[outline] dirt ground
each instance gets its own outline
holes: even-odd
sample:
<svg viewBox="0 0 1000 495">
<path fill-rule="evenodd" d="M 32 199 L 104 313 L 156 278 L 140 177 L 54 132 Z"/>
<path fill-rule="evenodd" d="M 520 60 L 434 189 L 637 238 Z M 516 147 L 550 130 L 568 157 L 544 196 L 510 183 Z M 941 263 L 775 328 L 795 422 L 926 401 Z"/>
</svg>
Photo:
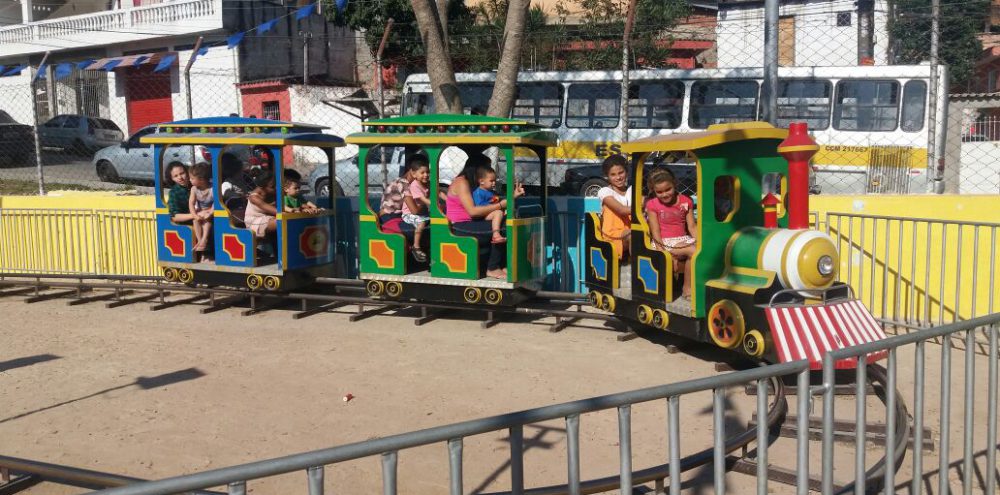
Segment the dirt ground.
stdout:
<svg viewBox="0 0 1000 495">
<path fill-rule="evenodd" d="M 110 310 L 97 303 L 72 307 L 59 300 L 29 305 L 12 298 L 1 299 L 0 364 L 0 454 L 149 479 L 162 478 L 355 442 L 439 425 L 633 389 L 715 375 L 714 362 L 727 356 L 703 346 L 687 344 L 682 352 L 669 354 L 665 345 L 684 342 L 658 334 L 621 343 L 602 324 L 590 322 L 553 334 L 547 331 L 548 320 L 522 320 L 483 330 L 475 319 L 442 319 L 420 327 L 412 325 L 414 313 L 390 314 L 350 323 L 347 310 L 292 321 L 288 311 L 274 311 L 243 318 L 235 308 L 203 316 L 193 304 L 151 313 L 143 303 Z M 506 431 L 464 439 L 464 488 L 470 494 L 510 489 Z M 554 421 L 525 427 L 525 478 L 528 487 L 566 483 L 565 422 Z M 581 416 L 581 476 L 583 480 L 617 474 L 619 461 L 617 412 L 610 410 Z M 448 449 L 444 443 L 400 452 L 398 468 L 400 493 L 442 493 L 448 491 Z M 667 461 L 665 400 L 632 406 L 633 468 L 642 468 Z M 380 459 L 372 457 L 326 467 L 325 484 L 330 493 L 372 493 L 381 491 Z M 703 392 L 681 400 L 682 456 L 712 445 L 711 394 Z M 305 472 L 251 481 L 247 488 L 253 493 L 306 493 Z M 727 396 L 726 428 L 730 431 L 746 427 L 756 399 L 735 388 Z M 710 464 L 685 477 L 685 493 L 713 493 Z M 769 451 L 772 464 L 794 469 L 794 439 L 779 439 Z M 853 448 L 837 444 L 837 480 L 852 475 Z M 732 472 L 726 477 L 730 493 L 755 493 L 754 478 Z M 900 390 L 912 391 L 911 361 L 900 355 Z M 42 484 L 28 493 L 79 494 L 86 490 Z M 936 396 L 928 396 L 928 426 L 937 438 Z M 843 398 L 837 405 L 838 419 L 849 420 L 855 410 L 852 400 Z M 811 443 L 812 474 L 819 475 L 819 443 Z M 885 419 L 878 402 L 869 402 L 869 419 Z M 961 429 L 953 431 L 951 452 L 961 453 Z M 928 362 L 927 383 L 938 383 L 937 365 Z M 896 483 L 909 480 L 909 455 Z M 938 464 L 933 452 L 924 457 L 928 472 Z M 881 456 L 880 448 L 870 447 L 869 462 Z M 772 493 L 789 493 L 786 487 L 772 483 Z M 956 384 L 954 402 L 961 404 L 961 385 Z M 955 359 L 956 379 L 961 379 L 961 359 Z M 961 425 L 960 410 L 952 410 L 955 426 Z M 940 348 L 928 346 L 929 362 Z M 932 473 L 926 487 L 937 486 Z M 820 414 L 818 398 L 813 413 Z"/>
</svg>

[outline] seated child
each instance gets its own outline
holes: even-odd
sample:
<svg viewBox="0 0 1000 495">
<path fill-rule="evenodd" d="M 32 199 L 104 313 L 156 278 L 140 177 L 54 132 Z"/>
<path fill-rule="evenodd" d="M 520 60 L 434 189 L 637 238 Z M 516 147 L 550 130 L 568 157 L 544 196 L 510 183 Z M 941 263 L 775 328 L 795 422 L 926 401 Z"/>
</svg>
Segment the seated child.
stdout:
<svg viewBox="0 0 1000 495">
<path fill-rule="evenodd" d="M 272 172 L 266 170 L 261 172 L 254 180 L 256 187 L 248 194 L 248 202 L 245 215 L 245 224 L 259 239 L 276 232 L 276 220 L 277 210 L 275 204 L 276 193 L 274 176 Z"/>
<path fill-rule="evenodd" d="M 194 245 L 195 257 L 200 256 L 204 262 L 211 257 L 204 254 L 210 239 L 214 212 L 214 195 L 212 181 L 212 172 L 211 165 L 204 163 L 197 163 L 191 167 L 190 176 L 191 188 L 189 196 L 189 210 L 193 215 Z"/>
<path fill-rule="evenodd" d="M 629 242 L 631 221 L 632 189 L 628 184 L 627 158 L 619 154 L 613 154 L 603 161 L 602 168 L 603 172 L 609 184 L 598 191 L 597 196 L 601 204 L 601 231 L 605 239 L 617 248 L 619 259 L 626 259 L 630 246 Z"/>
<path fill-rule="evenodd" d="M 301 174 L 294 170 L 290 169 L 285 169 L 283 175 L 283 212 L 294 212 L 315 213 L 322 210 L 311 202 L 305 200 L 300 194 Z"/>
<path fill-rule="evenodd" d="M 430 177 L 429 164 L 425 156 L 415 155 L 408 161 L 406 174 L 411 180 L 404 193 L 404 201 L 402 207 L 402 221 L 414 227 L 414 236 L 411 252 L 416 260 L 421 263 L 427 261 L 427 254 L 421 250 L 421 242 L 422 234 L 429 220 L 429 208 L 430 204 L 429 191 L 429 181 Z"/>
<path fill-rule="evenodd" d="M 490 204 L 499 202 L 500 198 L 493 192 L 496 182 L 496 173 L 490 166 L 482 166 L 476 169 L 476 178 L 478 182 L 478 186 L 472 193 L 473 202 L 477 206 L 485 206 Z M 505 215 L 504 211 L 501 209 L 492 212 L 485 216 L 485 220 L 490 220 L 492 224 L 492 244 L 500 244 L 506 242 L 506 238 L 501 233 L 502 225 Z"/>
<path fill-rule="evenodd" d="M 693 215 L 693 203 L 690 198 L 677 192 L 675 188 L 676 180 L 669 171 L 661 169 L 651 172 L 648 179 L 652 196 L 645 204 L 645 212 L 654 248 L 667 250 L 679 262 L 685 262 L 695 254 L 696 241 L 692 234 L 697 230 Z M 683 263 L 684 279 L 681 297 L 690 298 L 690 263 Z"/>
</svg>

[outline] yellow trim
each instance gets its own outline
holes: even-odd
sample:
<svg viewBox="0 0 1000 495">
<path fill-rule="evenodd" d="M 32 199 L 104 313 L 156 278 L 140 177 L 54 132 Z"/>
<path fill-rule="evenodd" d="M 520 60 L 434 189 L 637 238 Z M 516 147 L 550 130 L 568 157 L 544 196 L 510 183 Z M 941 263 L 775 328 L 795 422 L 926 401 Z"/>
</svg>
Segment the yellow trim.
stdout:
<svg viewBox="0 0 1000 495">
<path fill-rule="evenodd" d="M 621 144 L 622 152 L 629 153 L 659 151 L 690 151 L 726 143 L 756 139 L 786 139 L 788 134 L 787 130 L 772 127 L 768 124 L 759 122 L 749 122 L 710 127 L 707 131 L 654 136 Z"/>
<path fill-rule="evenodd" d="M 706 282 L 706 286 L 718 289 L 732 291 L 750 295 L 756 294 L 756 288 L 752 288 L 745 285 L 725 282 L 720 279 L 714 279 Z"/>
<path fill-rule="evenodd" d="M 778 147 L 777 150 L 779 153 L 783 153 L 801 151 L 819 151 L 819 144 L 814 144 L 812 145 L 801 145 Z"/>
<path fill-rule="evenodd" d="M 169 209 L 167 208 L 156 208 L 155 211 L 156 214 L 169 214 Z"/>
<path fill-rule="evenodd" d="M 434 225 L 448 225 L 449 221 L 445 218 L 431 218 L 431 224 Z"/>
<path fill-rule="evenodd" d="M 218 209 L 214 210 L 213 216 L 217 218 L 228 218 L 230 215 L 228 211 L 224 208 L 222 210 Z"/>
<path fill-rule="evenodd" d="M 278 219 L 288 220 L 292 220 L 308 218 L 318 218 L 335 216 L 334 210 L 323 210 L 317 213 L 288 212 L 279 212 L 277 216 Z"/>
<path fill-rule="evenodd" d="M 752 276 L 763 277 L 771 279 L 775 276 L 774 272 L 767 270 L 742 267 L 732 267 L 729 273 Z"/>
<path fill-rule="evenodd" d="M 533 217 L 529 218 L 523 218 L 513 219 L 509 218 L 506 220 L 506 224 L 508 227 L 521 226 L 531 225 L 538 224 L 542 223 L 543 217 Z"/>
<path fill-rule="evenodd" d="M 376 221 L 377 216 L 373 215 L 359 215 L 359 220 L 363 222 L 372 222 Z"/>
<path fill-rule="evenodd" d="M 185 124 L 163 123 L 161 124 L 157 124 L 157 128 L 179 127 L 186 128 L 200 128 L 204 127 L 223 128 L 234 128 L 238 127 L 242 128 L 249 127 L 258 127 L 279 128 L 284 127 L 291 128 L 296 126 L 292 123 L 269 123 L 248 125 L 244 124 L 236 125 L 232 124 L 226 125 L 201 123 L 203 124 Z"/>
<path fill-rule="evenodd" d="M 520 254 L 520 247 L 517 241 L 518 228 L 514 228 L 507 232 L 510 241 L 507 245 L 505 255 L 508 255 L 513 261 L 513 270 L 507 270 L 507 281 L 510 282 L 518 280 L 518 259 Z M 512 220 L 508 220 L 509 223 Z"/>
<path fill-rule="evenodd" d="M 349 136 L 346 141 L 349 144 L 424 144 L 428 145 L 437 144 L 513 144 L 534 145 L 548 147 L 553 147 L 557 145 L 557 141 L 551 141 L 521 138 L 517 136 L 499 135 L 480 136 L 460 134 L 454 135 L 432 134 L 425 135 L 413 134 L 402 135 L 398 134 L 377 134 L 379 135 Z"/>
<path fill-rule="evenodd" d="M 218 135 L 204 134 L 185 137 L 147 136 L 140 139 L 141 144 L 227 144 L 275 146 L 284 146 L 289 145 L 323 147 L 335 148 L 345 146 L 343 142 L 312 141 L 281 138 L 257 138 L 235 137 L 223 137 Z"/>
</svg>

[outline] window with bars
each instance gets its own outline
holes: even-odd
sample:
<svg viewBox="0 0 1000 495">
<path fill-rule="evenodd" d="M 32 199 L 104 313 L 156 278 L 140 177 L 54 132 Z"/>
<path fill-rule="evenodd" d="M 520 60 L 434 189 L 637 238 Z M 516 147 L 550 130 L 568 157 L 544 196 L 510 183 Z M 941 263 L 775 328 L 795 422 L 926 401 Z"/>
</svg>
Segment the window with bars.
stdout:
<svg viewBox="0 0 1000 495">
<path fill-rule="evenodd" d="M 276 101 L 267 101 L 262 103 L 262 115 L 264 119 L 273 120 L 280 120 L 280 102 Z"/>
</svg>

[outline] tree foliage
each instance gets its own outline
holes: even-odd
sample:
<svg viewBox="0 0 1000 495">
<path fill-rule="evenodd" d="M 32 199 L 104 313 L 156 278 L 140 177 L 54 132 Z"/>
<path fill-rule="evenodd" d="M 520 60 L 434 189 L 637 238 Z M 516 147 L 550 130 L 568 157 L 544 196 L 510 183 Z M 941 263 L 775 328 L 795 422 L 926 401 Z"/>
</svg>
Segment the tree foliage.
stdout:
<svg viewBox="0 0 1000 495">
<path fill-rule="evenodd" d="M 983 49 L 982 44 L 976 36 L 984 25 L 989 13 L 990 0 L 965 0 L 961 2 L 941 2 L 939 25 L 939 62 L 949 67 L 950 85 L 961 86 L 966 84 L 972 76 L 976 61 Z M 890 26 L 892 49 L 895 56 L 894 63 L 915 64 L 929 61 L 931 45 L 931 0 L 897 0 L 895 7 L 896 15 Z"/>
</svg>

